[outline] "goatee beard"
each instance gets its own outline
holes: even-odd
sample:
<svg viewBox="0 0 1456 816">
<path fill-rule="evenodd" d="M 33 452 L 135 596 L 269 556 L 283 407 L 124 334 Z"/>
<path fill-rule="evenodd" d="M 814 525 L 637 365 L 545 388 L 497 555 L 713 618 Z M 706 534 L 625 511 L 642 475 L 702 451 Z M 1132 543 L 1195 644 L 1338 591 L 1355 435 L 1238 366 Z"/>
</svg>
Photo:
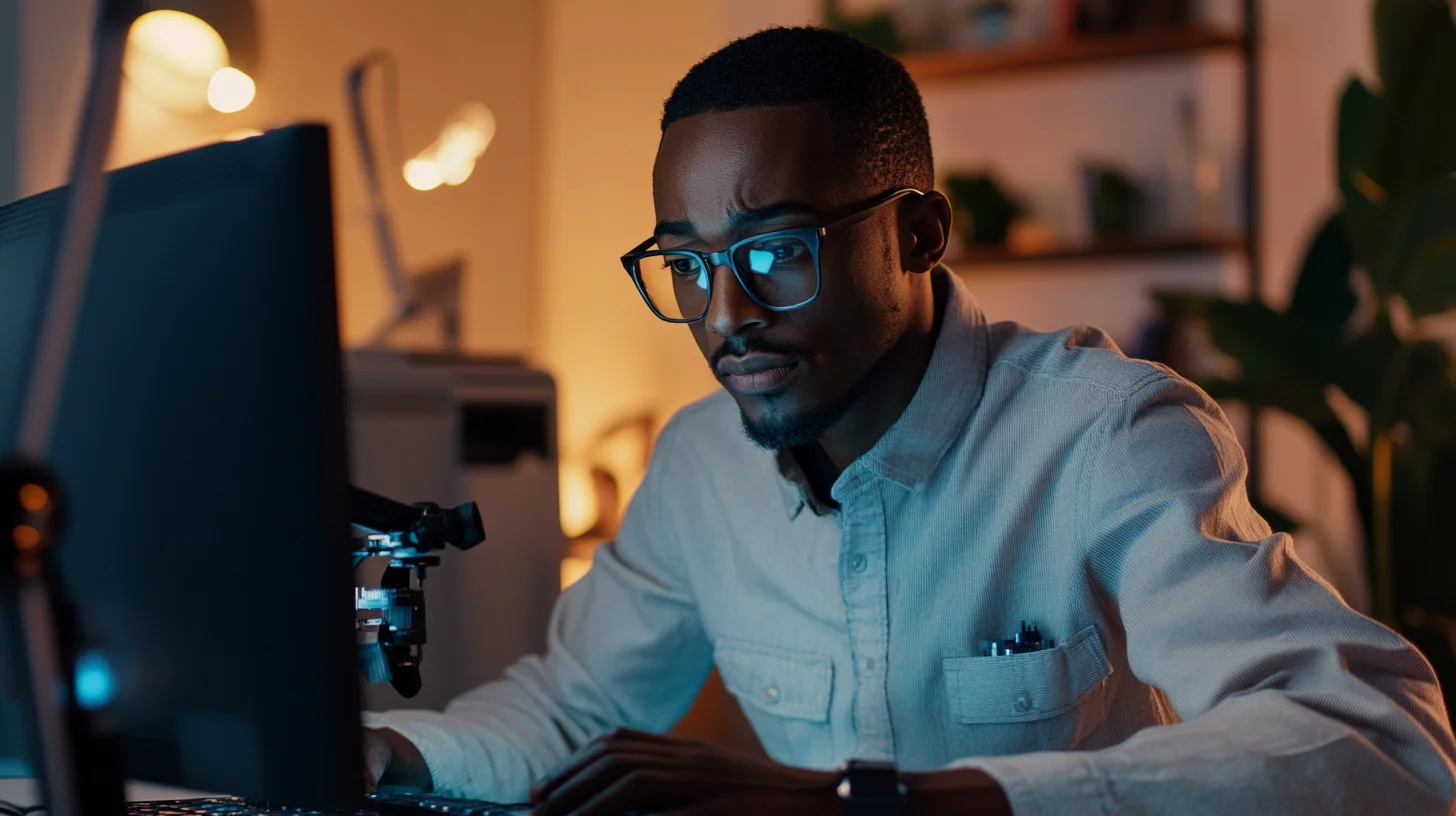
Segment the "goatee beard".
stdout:
<svg viewBox="0 0 1456 816">
<path fill-rule="evenodd" d="M 836 400 L 793 415 L 781 416 L 769 415 L 753 421 L 740 409 L 743 430 L 746 436 L 758 447 L 771 451 L 785 451 L 815 443 L 840 421 L 852 405 L 858 394 L 856 389 Z"/>
</svg>

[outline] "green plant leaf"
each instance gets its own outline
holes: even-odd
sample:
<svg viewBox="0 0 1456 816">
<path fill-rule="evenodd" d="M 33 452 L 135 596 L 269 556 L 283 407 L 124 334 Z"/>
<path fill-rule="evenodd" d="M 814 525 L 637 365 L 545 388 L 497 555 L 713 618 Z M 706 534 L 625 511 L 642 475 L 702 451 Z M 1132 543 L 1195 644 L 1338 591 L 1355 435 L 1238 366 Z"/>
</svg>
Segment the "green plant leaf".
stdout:
<svg viewBox="0 0 1456 816">
<path fill-rule="evenodd" d="M 1399 593 L 1406 601 L 1449 615 L 1456 615 L 1456 592 L 1451 591 L 1456 582 L 1456 504 L 1450 498 L 1456 495 L 1456 446 L 1419 451 L 1417 467 L 1403 467 L 1397 474 L 1396 485 L 1406 498 L 1396 505 L 1396 564 Z"/>
<path fill-rule="evenodd" d="M 1355 258 L 1368 263 L 1371 239 L 1381 208 L 1388 198 L 1373 162 L 1373 154 L 1380 101 L 1360 79 L 1352 77 L 1340 99 L 1337 120 L 1336 180 L 1345 204 L 1342 215 L 1354 244 Z"/>
<path fill-rule="evenodd" d="M 1352 284 L 1353 249 L 1341 214 L 1337 213 L 1327 219 L 1311 241 L 1287 313 L 1306 321 L 1328 335 L 1339 338 L 1358 301 Z"/>
<path fill-rule="evenodd" d="M 1405 294 L 1404 286 L 1415 278 L 1411 273 L 1412 264 L 1434 243 L 1439 244 L 1456 238 L 1456 176 L 1447 175 L 1428 179 L 1392 200 L 1382 218 L 1378 238 L 1368 270 L 1372 286 L 1381 294 Z M 1423 298 L 1440 290 L 1439 284 L 1423 279 L 1419 286 Z M 1426 261 L 1440 264 L 1439 246 L 1434 256 Z M 1456 97 L 1451 106 L 1456 109 Z"/>
<path fill-rule="evenodd" d="M 1371 414 L 1375 411 L 1385 391 L 1386 384 L 1397 359 L 1411 349 L 1393 333 L 1388 321 L 1378 320 L 1368 330 L 1347 342 L 1340 350 L 1333 382 L 1352 400 Z"/>
<path fill-rule="evenodd" d="M 1376 0 L 1374 18 L 1377 63 L 1383 87 L 1374 153 L 1374 175 L 1391 195 L 1397 195 L 1412 183 L 1456 170 L 1456 90 L 1456 29 L 1448 0 Z"/>
<path fill-rule="evenodd" d="M 1319 330 L 1302 320 L 1276 311 L 1260 301 L 1241 302 L 1211 297 L 1207 303 L 1206 317 L 1214 344 L 1239 363 L 1244 379 L 1256 384 L 1275 383 L 1293 378 L 1318 384 L 1330 382 L 1335 348 Z"/>
<path fill-rule="evenodd" d="M 1413 317 L 1422 317 L 1456 309 L 1456 233 L 1430 241 L 1417 250 L 1402 278 L 1401 291 Z"/>
<path fill-rule="evenodd" d="M 1414 344 L 1409 356 L 1397 403 L 1396 420 L 1410 425 L 1410 438 L 1406 447 L 1427 449 L 1456 446 L 1456 354 L 1441 341 L 1423 340 Z"/>
</svg>

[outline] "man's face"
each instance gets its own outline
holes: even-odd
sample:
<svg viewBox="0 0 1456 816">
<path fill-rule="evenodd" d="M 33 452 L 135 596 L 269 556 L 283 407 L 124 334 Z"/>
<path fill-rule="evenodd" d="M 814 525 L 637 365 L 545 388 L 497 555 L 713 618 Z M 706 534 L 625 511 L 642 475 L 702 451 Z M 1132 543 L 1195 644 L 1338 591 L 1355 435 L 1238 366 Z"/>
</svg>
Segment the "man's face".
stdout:
<svg viewBox="0 0 1456 816">
<path fill-rule="evenodd" d="M 895 204 L 831 229 L 820 246 L 821 292 L 813 302 L 796 310 L 775 313 L 751 301 L 726 265 L 713 270 L 707 317 L 689 325 L 694 338 L 715 374 L 739 404 L 748 436 L 763 447 L 783 449 L 813 442 L 833 426 L 858 396 L 856 387 L 906 330 L 910 292 L 901 269 Z M 653 173 L 659 247 L 717 251 L 750 236 L 792 227 L 820 226 L 885 191 L 865 187 L 837 153 L 827 112 L 819 105 L 761 107 L 696 115 L 673 122 L 664 132 Z"/>
</svg>

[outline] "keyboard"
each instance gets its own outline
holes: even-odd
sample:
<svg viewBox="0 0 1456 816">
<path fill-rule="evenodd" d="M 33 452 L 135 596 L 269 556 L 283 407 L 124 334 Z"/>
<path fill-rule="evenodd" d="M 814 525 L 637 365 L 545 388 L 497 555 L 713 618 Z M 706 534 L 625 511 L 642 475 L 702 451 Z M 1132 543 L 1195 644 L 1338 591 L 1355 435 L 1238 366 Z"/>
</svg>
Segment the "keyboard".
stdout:
<svg viewBox="0 0 1456 816">
<path fill-rule="evenodd" d="M 440 814 L 444 816 L 506 816 L 510 814 L 528 814 L 531 808 L 525 804 L 500 804 L 471 800 L 455 799 L 427 794 L 389 794 L 375 793 L 366 798 L 366 811 L 384 816 L 427 816 L 431 814 Z"/>
<path fill-rule="evenodd" d="M 500 804 L 471 800 L 456 799 L 428 794 L 381 794 L 369 795 L 360 816 L 507 816 L 530 813 L 530 806 L 523 804 Z M 338 816 L 329 813 L 251 803 L 239 798 L 209 798 L 169 801 L 135 802 L 128 804 L 128 816 Z"/>
</svg>

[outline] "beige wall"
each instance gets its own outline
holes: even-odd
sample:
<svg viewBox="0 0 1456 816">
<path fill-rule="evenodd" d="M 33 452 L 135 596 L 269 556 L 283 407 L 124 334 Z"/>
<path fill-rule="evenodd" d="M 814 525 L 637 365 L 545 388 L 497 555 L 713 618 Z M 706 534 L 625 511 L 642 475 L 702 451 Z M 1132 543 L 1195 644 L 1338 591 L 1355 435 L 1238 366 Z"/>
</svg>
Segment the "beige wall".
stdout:
<svg viewBox="0 0 1456 816">
<path fill-rule="evenodd" d="M 582 454 L 594 434 L 623 416 L 642 411 L 656 411 L 663 420 L 673 409 L 717 387 L 685 327 L 660 323 L 643 304 L 617 259 L 652 231 L 651 167 L 658 139 L 661 106 L 676 80 L 696 61 L 720 44 L 722 6 L 715 0 L 551 0 L 547 14 L 543 98 L 543 160 L 536 357 L 557 376 L 560 396 L 560 436 L 565 457 Z"/>
<path fill-rule="evenodd" d="M 355 145 L 345 124 L 344 71 L 353 60 L 376 47 L 390 51 L 398 65 L 402 147 L 409 154 L 431 143 L 459 103 L 478 99 L 492 108 L 499 123 L 495 140 L 465 185 L 423 193 L 407 188 L 392 161 L 384 177 L 404 262 L 413 269 L 460 253 L 466 257 L 464 341 L 474 351 L 517 354 L 527 352 L 531 335 L 539 131 L 537 73 L 542 41 L 540 3 L 504 0 L 257 0 L 260 28 L 258 94 L 253 106 L 238 114 L 179 115 L 161 109 L 129 89 L 124 91 L 112 164 L 123 165 L 212 141 L 232 131 L 296 121 L 325 121 L 332 126 L 342 324 L 347 343 L 362 341 L 385 315 L 387 291 L 365 216 L 362 178 Z M 82 85 L 92 0 L 22 0 L 21 191 L 26 194 L 63 184 Z M 376 139 L 387 131 L 377 118 Z M 373 110 L 382 118 L 376 95 Z"/>
</svg>

